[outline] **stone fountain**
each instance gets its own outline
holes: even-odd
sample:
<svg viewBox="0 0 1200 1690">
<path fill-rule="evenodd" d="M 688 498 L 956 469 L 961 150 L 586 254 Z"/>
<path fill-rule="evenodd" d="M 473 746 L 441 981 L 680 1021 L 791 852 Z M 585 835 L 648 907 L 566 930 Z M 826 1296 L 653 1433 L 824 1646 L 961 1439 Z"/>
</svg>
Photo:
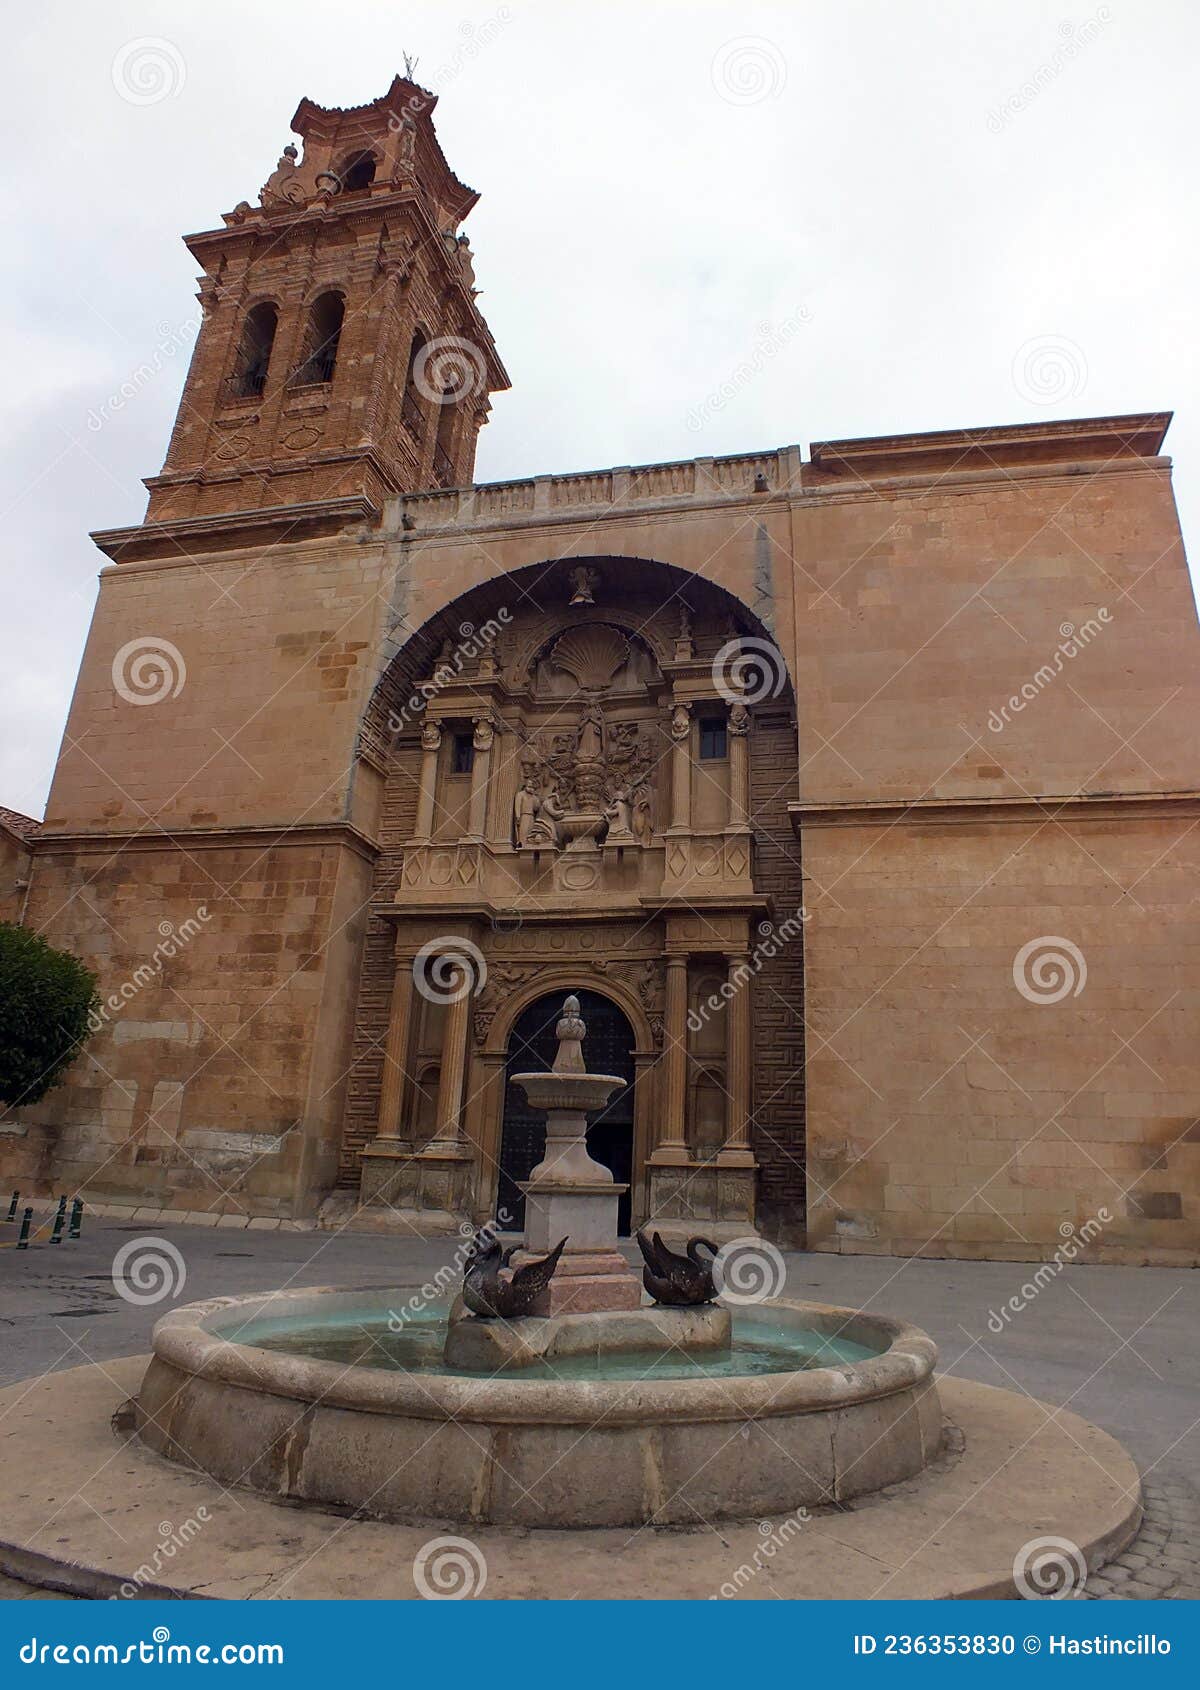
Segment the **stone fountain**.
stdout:
<svg viewBox="0 0 1200 1690">
<path fill-rule="evenodd" d="M 611 1171 L 591 1157 L 586 1144 L 587 1115 L 599 1111 L 625 1083 L 619 1076 L 586 1073 L 581 1047 L 586 1030 L 577 997 L 568 996 L 556 1028 L 558 1048 L 551 1072 L 524 1072 L 512 1078 L 525 1092 L 531 1105 L 547 1114 L 545 1154 L 526 1182 L 526 1251 L 537 1253 L 549 1251 L 561 1236 L 569 1243 L 548 1292 L 546 1315 L 636 1309 L 641 1301 L 641 1286 L 617 1246 L 618 1201 L 628 1188 L 615 1183 Z"/>
<path fill-rule="evenodd" d="M 935 1457 L 943 1438 L 933 1342 L 920 1330 L 887 1317 L 775 1298 L 681 1308 L 647 1302 L 617 1243 L 617 1204 L 623 1189 L 586 1150 L 587 1115 L 601 1108 L 623 1081 L 584 1068 L 578 999 L 569 996 L 557 1027 L 558 1051 L 551 1071 L 514 1077 L 547 1118 L 546 1152 L 527 1183 L 526 1249 L 503 1258 L 494 1238 L 486 1247 L 493 1288 L 567 1239 L 551 1279 L 534 1274 L 532 1312 L 505 1319 L 489 1297 L 490 1318 L 404 1291 L 292 1291 L 194 1304 L 160 1319 L 136 1406 L 138 1435 L 152 1449 L 227 1484 L 247 1485 L 277 1498 L 397 1520 L 413 1518 L 532 1527 L 693 1524 L 697 1518 L 757 1518 L 808 1505 L 842 1502 L 915 1475 Z"/>
</svg>

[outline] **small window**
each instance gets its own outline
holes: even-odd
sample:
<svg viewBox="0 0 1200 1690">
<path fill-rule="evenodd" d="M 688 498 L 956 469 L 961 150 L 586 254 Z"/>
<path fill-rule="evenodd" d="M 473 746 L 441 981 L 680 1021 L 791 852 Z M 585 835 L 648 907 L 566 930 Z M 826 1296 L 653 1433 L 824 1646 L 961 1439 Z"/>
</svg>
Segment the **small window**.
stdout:
<svg viewBox="0 0 1200 1690">
<path fill-rule="evenodd" d="M 701 760 L 724 760 L 727 756 L 727 727 L 725 717 L 701 717 L 699 724 L 699 755 Z"/>
<path fill-rule="evenodd" d="M 376 161 L 374 155 L 368 151 L 355 154 L 343 162 L 337 173 L 343 193 L 361 192 L 372 185 L 376 170 Z"/>
<path fill-rule="evenodd" d="M 474 762 L 474 747 L 472 733 L 456 733 L 453 738 L 452 773 L 456 775 L 468 775 L 472 773 Z"/>
</svg>

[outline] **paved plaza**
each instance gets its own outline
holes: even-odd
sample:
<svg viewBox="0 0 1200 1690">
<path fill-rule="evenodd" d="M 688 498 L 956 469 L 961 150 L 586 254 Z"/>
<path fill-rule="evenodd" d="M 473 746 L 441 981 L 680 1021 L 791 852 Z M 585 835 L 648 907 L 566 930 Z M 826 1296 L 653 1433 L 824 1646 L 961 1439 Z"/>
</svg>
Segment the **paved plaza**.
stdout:
<svg viewBox="0 0 1200 1690">
<path fill-rule="evenodd" d="M 1036 1265 L 791 1254 L 787 1256 L 787 1296 L 849 1305 L 915 1320 L 938 1341 L 942 1373 L 1027 1394 L 1054 1408 L 1067 1407 L 1113 1435 L 1131 1452 L 1146 1479 L 1146 1520 L 1135 1544 L 1089 1582 L 1089 1596 L 1200 1595 L 1200 1362 L 1194 1342 L 1200 1278 L 1186 1270 L 1075 1265 L 1035 1282 Z M 89 1220 L 80 1241 L 0 1252 L 0 1386 L 147 1351 L 154 1320 L 172 1301 L 141 1307 L 115 1290 L 111 1273 L 116 1252 L 130 1240 L 152 1235 L 165 1238 L 180 1251 L 187 1275 L 177 1302 L 286 1287 L 419 1285 L 451 1259 L 457 1241 L 323 1232 L 262 1232 Z M 9 1580 L 7 1596 L 36 1594 Z"/>
</svg>

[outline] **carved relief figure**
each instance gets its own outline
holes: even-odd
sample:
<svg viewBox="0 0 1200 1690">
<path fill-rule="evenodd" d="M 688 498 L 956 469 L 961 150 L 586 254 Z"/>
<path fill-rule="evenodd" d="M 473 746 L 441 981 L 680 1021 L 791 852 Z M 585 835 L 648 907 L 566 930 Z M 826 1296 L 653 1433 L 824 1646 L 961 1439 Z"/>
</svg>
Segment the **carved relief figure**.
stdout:
<svg viewBox="0 0 1200 1690">
<path fill-rule="evenodd" d="M 595 569 L 586 565 L 579 565 L 569 571 L 568 578 L 572 588 L 572 595 L 569 601 L 569 605 L 592 605 L 596 602 L 594 595 L 599 585 L 599 575 Z"/>
<path fill-rule="evenodd" d="M 620 787 L 606 805 L 603 814 L 608 823 L 607 842 L 614 843 L 633 840 L 634 836 L 631 829 L 632 815 L 632 807 L 628 790 Z"/>
</svg>

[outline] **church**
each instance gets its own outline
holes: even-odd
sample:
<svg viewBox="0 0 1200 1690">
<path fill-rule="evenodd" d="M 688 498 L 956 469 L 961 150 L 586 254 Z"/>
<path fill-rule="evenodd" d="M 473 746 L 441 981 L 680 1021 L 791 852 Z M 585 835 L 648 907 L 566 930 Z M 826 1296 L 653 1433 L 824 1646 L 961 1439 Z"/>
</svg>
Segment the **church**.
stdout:
<svg viewBox="0 0 1200 1690">
<path fill-rule="evenodd" d="M 493 1217 L 517 1229 L 543 1126 L 509 1076 L 548 1065 L 564 994 L 581 997 L 588 1067 L 626 1082 L 590 1130 L 589 1145 L 623 1187 L 622 1230 L 645 1224 L 843 1252 L 1048 1260 L 1072 1241 L 1093 1260 L 1187 1262 L 1200 1255 L 1200 827 L 1200 645 L 1159 412 L 833 441 L 483 484 L 474 480 L 477 435 L 508 376 L 480 310 L 465 220 L 478 196 L 451 171 L 434 131 L 435 96 L 400 76 L 375 103 L 346 110 L 300 102 L 290 144 L 259 194 L 185 242 L 200 270 L 201 328 L 168 451 L 140 525 L 98 533 L 100 591 L 43 826 L 8 828 L 22 871 L 21 919 L 99 972 L 94 1034 L 58 1089 L 0 1122 L 0 1177 L 165 1219 L 227 1215 L 444 1233 Z"/>
</svg>

